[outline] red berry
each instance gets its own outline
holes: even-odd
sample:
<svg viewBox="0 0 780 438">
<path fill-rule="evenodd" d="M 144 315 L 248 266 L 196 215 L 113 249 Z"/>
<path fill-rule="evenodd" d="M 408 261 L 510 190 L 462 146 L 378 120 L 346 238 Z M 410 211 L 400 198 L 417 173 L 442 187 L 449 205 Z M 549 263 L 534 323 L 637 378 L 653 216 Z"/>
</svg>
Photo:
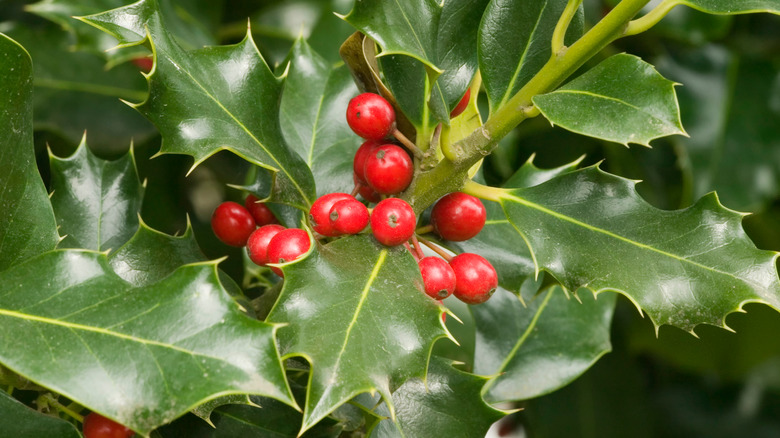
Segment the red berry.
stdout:
<svg viewBox="0 0 780 438">
<path fill-rule="evenodd" d="M 470 96 L 470 89 L 467 89 L 461 100 L 459 102 L 451 112 L 450 117 L 454 118 L 461 114 L 466 108 L 469 102 Z"/>
<path fill-rule="evenodd" d="M 416 225 L 416 219 L 415 214 L 411 206 L 404 200 L 397 198 L 388 198 L 379 202 L 374 208 L 371 214 L 370 221 L 371 226 L 374 237 L 381 243 L 387 246 L 394 246 L 402 244 L 411 238 L 414 233 Z"/>
<path fill-rule="evenodd" d="M 279 231 L 270 241 L 267 248 L 268 263 L 287 263 L 298 259 L 310 249 L 311 242 L 308 233 L 301 229 L 292 228 Z M 283 277 L 283 272 L 278 267 L 270 267 L 276 274 Z"/>
<path fill-rule="evenodd" d="M 146 56 L 142 57 L 137 57 L 132 59 L 131 62 L 142 71 L 147 73 L 151 71 L 153 67 L 154 62 L 151 56 Z"/>
<path fill-rule="evenodd" d="M 256 225 L 261 227 L 270 224 L 277 224 L 278 221 L 273 212 L 263 202 L 258 202 L 258 198 L 251 194 L 247 196 L 245 203 L 245 207 L 253 217 L 256 223 Z"/>
<path fill-rule="evenodd" d="M 248 238 L 247 245 L 248 254 L 251 260 L 256 264 L 260 266 L 265 266 L 268 262 L 268 257 L 267 252 L 270 241 L 274 236 L 286 228 L 277 224 L 269 224 L 261 227 L 254 231 Z"/>
<path fill-rule="evenodd" d="M 398 194 L 407 188 L 411 182 L 413 177 L 414 171 L 413 163 L 407 152 L 399 146 L 391 144 L 385 144 L 373 150 L 373 154 L 367 157 L 364 168 L 365 179 L 369 186 L 375 191 L 380 194 Z"/>
<path fill-rule="evenodd" d="M 431 223 L 436 233 L 444 239 L 452 241 L 464 241 L 476 236 L 484 226 L 486 219 L 486 209 L 479 198 L 460 192 L 453 192 L 439 199 L 431 211 Z"/>
<path fill-rule="evenodd" d="M 369 213 L 367 207 L 362 203 L 353 198 L 339 201 L 335 203 L 331 209 L 330 216 L 330 225 L 332 229 L 341 234 L 356 234 L 365 229 L 369 222 Z"/>
<path fill-rule="evenodd" d="M 113 421 L 94 412 L 93 412 L 86 415 L 84 418 L 82 431 L 85 438 L 127 438 L 131 437 L 135 434 L 131 429 L 127 428 L 120 424 Z"/>
<path fill-rule="evenodd" d="M 353 167 L 354 179 L 363 183 L 365 183 L 364 168 L 366 159 L 371 155 L 375 149 L 383 144 L 383 143 L 373 140 L 367 140 L 359 147 L 355 154 L 353 162 Z"/>
<path fill-rule="evenodd" d="M 360 185 L 358 192 L 365 200 L 371 203 L 376 203 L 381 200 L 381 196 L 370 187 L 367 183 L 358 181 L 357 176 L 353 174 L 353 180 L 356 186 Z"/>
<path fill-rule="evenodd" d="M 249 235 L 256 229 L 255 220 L 246 208 L 234 202 L 229 201 L 221 204 L 216 208 L 212 216 L 211 223 L 212 228 L 216 236 L 224 243 L 228 245 L 239 247 L 246 245 Z"/>
<path fill-rule="evenodd" d="M 374 140 L 381 140 L 390 134 L 394 128 L 395 120 L 395 113 L 391 104 L 380 95 L 372 93 L 363 93 L 351 99 L 348 105 L 346 116 L 348 124 L 355 133 L 362 138 Z"/>
<path fill-rule="evenodd" d="M 453 294 L 462 301 L 468 304 L 479 304 L 487 301 L 495 291 L 498 285 L 497 273 L 489 261 L 476 254 L 470 253 L 462 253 L 452 258 L 450 264 L 456 276 L 456 286 Z"/>
<path fill-rule="evenodd" d="M 419 266 L 423 280 L 426 294 L 432 298 L 437 300 L 441 300 L 451 295 L 455 288 L 456 284 L 456 277 L 454 271 L 444 259 L 437 257 L 426 257 L 419 261 Z"/>
<path fill-rule="evenodd" d="M 320 197 L 311 205 L 309 217 L 310 223 L 314 231 L 324 236 L 334 237 L 340 233 L 333 229 L 330 223 L 330 211 L 333 205 L 338 201 L 350 199 L 354 200 L 354 197 L 345 193 L 330 193 Z"/>
</svg>

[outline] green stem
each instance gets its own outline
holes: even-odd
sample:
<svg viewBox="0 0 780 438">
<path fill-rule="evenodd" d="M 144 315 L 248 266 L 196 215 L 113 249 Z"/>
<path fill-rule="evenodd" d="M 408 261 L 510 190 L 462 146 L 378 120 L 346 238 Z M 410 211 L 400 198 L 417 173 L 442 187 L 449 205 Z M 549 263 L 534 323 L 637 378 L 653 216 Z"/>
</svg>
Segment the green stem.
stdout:
<svg viewBox="0 0 780 438">
<path fill-rule="evenodd" d="M 15 388 L 13 385 L 9 385 L 7 389 L 7 392 L 10 397 L 13 393 Z"/>
<path fill-rule="evenodd" d="M 65 414 L 75 419 L 79 422 L 83 423 L 84 419 L 82 415 L 67 407 L 61 404 L 55 397 L 50 394 L 46 394 L 41 396 L 45 403 L 54 408 L 60 412 Z"/>
<path fill-rule="evenodd" d="M 489 155 L 501 139 L 525 119 L 538 114 L 538 109 L 534 108 L 532 100 L 534 96 L 552 91 L 586 62 L 613 41 L 623 36 L 630 21 L 650 0 L 622 0 L 614 9 L 578 40 L 558 56 L 552 56 L 537 74 L 528 82 L 505 104 L 496 110 L 488 119 L 485 124 L 457 143 L 450 145 L 450 159 L 445 158 L 434 168 L 420 172 L 411 185 L 402 195 L 410 203 L 418 214 L 439 198 L 447 193 L 460 190 L 468 179 L 467 170 L 485 156 Z"/>
<path fill-rule="evenodd" d="M 624 33 L 624 36 L 629 36 L 638 34 L 648 30 L 659 22 L 664 17 L 676 6 L 680 4 L 677 0 L 664 0 L 645 15 L 629 23 Z"/>
<path fill-rule="evenodd" d="M 569 0 L 557 24 L 552 37 L 552 56 L 557 56 L 565 50 L 565 35 L 573 18 L 582 2 L 582 0 Z"/>
<path fill-rule="evenodd" d="M 507 189 L 492 187 L 480 184 L 472 180 L 467 180 L 461 191 L 465 193 L 481 199 L 498 202 L 503 198 L 508 191 Z"/>
</svg>

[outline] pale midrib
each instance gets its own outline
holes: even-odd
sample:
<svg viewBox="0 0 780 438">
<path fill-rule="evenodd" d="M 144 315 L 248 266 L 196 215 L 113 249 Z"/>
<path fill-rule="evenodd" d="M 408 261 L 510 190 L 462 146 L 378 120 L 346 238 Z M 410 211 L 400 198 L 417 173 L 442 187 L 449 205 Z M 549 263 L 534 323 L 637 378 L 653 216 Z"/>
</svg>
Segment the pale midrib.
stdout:
<svg viewBox="0 0 780 438">
<path fill-rule="evenodd" d="M 747 280 L 737 277 L 733 274 L 709 267 L 685 258 L 624 237 L 607 230 L 590 225 L 568 216 L 559 213 L 519 197 L 507 194 L 503 194 L 503 199 L 508 200 L 550 215 L 562 221 L 568 222 L 594 232 L 603 234 L 616 239 L 643 249 L 648 250 L 666 256 L 681 262 L 685 262 L 702 269 L 730 277 L 740 282 L 750 282 Z M 519 229 L 515 227 L 522 236 Z M 531 251 L 534 254 L 533 248 Z"/>
<path fill-rule="evenodd" d="M 278 161 L 274 154 L 271 153 L 265 146 L 246 126 L 213 95 L 194 77 L 185 69 L 179 68 L 179 70 L 185 73 L 193 82 L 197 86 L 221 109 L 263 150 L 269 158 L 277 164 L 277 168 L 285 174 L 290 182 L 294 185 L 305 201 L 309 204 L 312 204 L 305 192 L 300 186 L 295 178 L 293 178 L 284 165 Z M 169 56 L 171 61 L 173 58 Z"/>
<path fill-rule="evenodd" d="M 537 30 L 547 4 L 546 1 L 544 6 L 538 17 L 530 34 L 527 42 L 517 66 L 504 95 L 496 108 L 502 107 L 509 99 L 513 94 L 513 87 L 525 62 L 526 57 L 534 36 Z"/>
<path fill-rule="evenodd" d="M 222 362 L 226 362 L 226 360 L 221 358 L 215 357 L 184 349 L 174 345 L 161 342 L 137 337 L 100 328 L 48 318 L 11 311 L 0 308 L 0 315 L 4 315 L 9 317 L 63 327 L 73 330 L 78 330 L 106 335 L 133 342 L 146 345 L 152 345 L 170 349 L 191 355 L 216 360 Z"/>
<path fill-rule="evenodd" d="M 311 169 L 313 162 L 313 158 L 318 128 L 322 108 L 324 104 L 325 90 L 323 92 L 320 98 L 312 129 L 312 135 L 308 153 L 307 163 Z M 327 86 L 327 80 L 326 82 L 326 88 Z"/>
<path fill-rule="evenodd" d="M 522 346 L 535 328 L 539 319 L 544 311 L 553 294 L 554 290 L 550 288 L 529 324 L 497 370 L 493 374 L 497 376 L 501 375 Z M 485 394 L 494 385 L 497 379 L 491 379 L 485 386 Z"/>
<path fill-rule="evenodd" d="M 384 249 L 380 254 L 361 294 L 361 296 L 352 318 L 347 328 L 345 336 L 344 342 L 338 354 L 336 363 L 333 369 L 338 370 L 342 358 L 346 349 L 350 336 L 350 334 L 356 323 L 368 294 L 373 283 L 376 279 L 385 261 L 388 251 Z"/>
<path fill-rule="evenodd" d="M 645 114 L 653 119 L 658 121 L 667 126 L 676 127 L 667 120 L 658 117 L 646 111 L 642 108 L 631 104 L 623 100 L 613 97 L 594 93 L 582 90 L 559 89 L 550 94 L 578 94 L 590 96 L 598 99 L 602 99 L 615 102 L 633 109 L 641 113 Z"/>
<path fill-rule="evenodd" d="M 398 0 L 395 0 L 396 5 L 397 5 L 402 17 L 403 17 L 407 24 L 409 29 L 417 43 L 423 55 L 429 60 L 429 56 L 426 52 L 425 49 L 416 32 L 414 27 L 411 23 L 406 14 L 403 7 L 400 5 Z"/>
</svg>

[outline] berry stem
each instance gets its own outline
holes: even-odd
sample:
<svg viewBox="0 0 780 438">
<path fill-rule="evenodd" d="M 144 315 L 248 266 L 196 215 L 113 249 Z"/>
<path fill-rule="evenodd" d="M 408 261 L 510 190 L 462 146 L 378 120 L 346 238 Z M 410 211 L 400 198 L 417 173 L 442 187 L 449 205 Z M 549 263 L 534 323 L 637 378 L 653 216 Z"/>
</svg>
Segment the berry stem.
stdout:
<svg viewBox="0 0 780 438">
<path fill-rule="evenodd" d="M 50 406 L 54 408 L 58 411 L 67 415 L 77 420 L 78 422 L 83 423 L 84 417 L 70 408 L 62 405 L 52 394 L 48 393 L 40 396 L 38 399 L 37 403 L 39 407 L 44 406 Z"/>
<path fill-rule="evenodd" d="M 415 261 L 419 262 L 420 260 L 420 258 L 417 252 L 412 249 L 408 242 L 404 242 L 404 245 L 405 247 L 415 259 Z"/>
<path fill-rule="evenodd" d="M 420 235 L 429 233 L 433 231 L 433 225 L 429 224 L 418 228 L 415 232 L 415 233 Z"/>
<path fill-rule="evenodd" d="M 425 256 L 422 249 L 420 245 L 420 243 L 415 233 L 412 236 L 412 241 L 414 245 L 417 255 L 420 260 L 424 258 Z"/>
<path fill-rule="evenodd" d="M 397 140 L 411 152 L 416 158 L 421 160 L 423 157 L 423 152 L 400 131 L 397 129 L 395 129 L 392 134 Z"/>
<path fill-rule="evenodd" d="M 418 236 L 420 242 L 425 245 L 433 251 L 435 252 L 448 262 L 452 260 L 452 256 L 428 240 Z"/>
<path fill-rule="evenodd" d="M 356 183 L 353 189 L 350 193 L 350 196 L 355 197 L 356 197 L 363 185 L 360 183 Z"/>
</svg>

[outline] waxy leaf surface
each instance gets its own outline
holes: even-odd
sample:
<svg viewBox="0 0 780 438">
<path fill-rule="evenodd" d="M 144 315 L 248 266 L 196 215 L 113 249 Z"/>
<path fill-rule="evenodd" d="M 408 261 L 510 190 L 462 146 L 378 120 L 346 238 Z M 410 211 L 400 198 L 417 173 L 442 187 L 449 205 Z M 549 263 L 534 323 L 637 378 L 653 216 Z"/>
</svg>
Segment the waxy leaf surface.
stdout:
<svg viewBox="0 0 780 438">
<path fill-rule="evenodd" d="M 389 85 L 396 95 L 400 96 L 399 90 L 424 84 L 426 71 L 430 81 L 427 94 L 417 93 L 416 105 L 411 106 L 399 101 L 403 110 L 419 126 L 431 124 L 434 119 L 426 120 L 415 117 L 414 106 L 425 105 L 430 101 L 434 118 L 448 124 L 450 111 L 458 102 L 470 83 L 477 69 L 477 59 L 475 50 L 479 23 L 488 0 L 453 0 L 439 3 L 433 0 L 400 0 L 389 2 L 355 2 L 353 9 L 344 19 L 374 40 L 382 47 L 381 57 L 392 54 L 407 56 L 415 59 L 422 64 L 407 60 L 397 60 L 395 72 L 385 71 Z M 413 71 L 404 71 L 403 67 L 409 67 Z"/>
<path fill-rule="evenodd" d="M 82 436 L 73 424 L 59 418 L 38 412 L 12 398 L 4 391 L 0 391 L 0 430 L 4 436 L 18 438 L 78 438 Z"/>
<path fill-rule="evenodd" d="M 153 429 L 174 419 L 193 407 L 216 397 L 233 393 L 260 394 L 294 405 L 279 359 L 274 338 L 275 327 L 244 316 L 219 283 L 215 264 L 186 265 L 158 283 L 136 288 L 114 274 L 103 254 L 83 251 L 63 250 L 43 254 L 0 274 L 0 338 L 8 340 L 0 354 L 0 361 L 10 369 L 79 403 L 146 435 Z"/>
<path fill-rule="evenodd" d="M 392 393 L 396 412 L 396 420 L 388 419 L 381 421 L 370 436 L 374 438 L 419 437 L 437 437 L 468 438 L 485 436 L 491 425 L 506 414 L 490 406 L 482 400 L 481 392 L 487 378 L 460 371 L 452 367 L 447 360 L 437 357 L 432 357 L 428 374 L 425 383 L 420 379 L 411 379 Z M 387 407 L 384 403 L 375 410 L 380 414 L 389 415 Z"/>
<path fill-rule="evenodd" d="M 620 54 L 611 57 L 572 81 L 552 92 L 534 97 L 533 102 L 550 122 L 577 133 L 623 144 L 634 143 L 648 146 L 651 139 L 674 134 L 685 134 L 681 124 L 678 104 L 674 89 L 674 83 L 662 77 L 653 66 L 632 55 Z"/>
<path fill-rule="evenodd" d="M 163 137 L 162 153 L 178 153 L 194 156 L 196 165 L 221 150 L 228 150 L 255 164 L 273 171 L 275 176 L 272 200 L 290 204 L 305 210 L 314 201 L 314 179 L 305 161 L 285 143 L 278 117 L 283 81 L 273 75 L 248 33 L 245 39 L 236 45 L 208 47 L 191 51 L 183 49 L 166 30 L 166 20 L 161 13 L 156 0 L 143 0 L 130 6 L 83 18 L 81 19 L 111 34 L 125 44 L 139 44 L 149 32 L 150 43 L 155 54 L 155 66 L 149 78 L 149 95 L 145 101 L 134 106 L 157 126 Z"/>
<path fill-rule="evenodd" d="M 268 321 L 289 324 L 279 330 L 280 351 L 284 357 L 301 356 L 311 364 L 309 387 L 305 405 L 302 431 L 306 430 L 351 398 L 365 392 L 378 392 L 391 404 L 391 391 L 412 377 L 424 378 L 432 345 L 435 340 L 445 335 L 438 304 L 422 292 L 422 282 L 417 265 L 411 255 L 402 247 L 388 248 L 378 244 L 372 237 L 362 235 L 343 238 L 324 246 L 318 246 L 305 258 L 284 267 L 285 283 L 280 297 L 268 317 Z"/>
<path fill-rule="evenodd" d="M 29 54 L 17 42 L 0 33 L 0 130 L 0 218 L 0 271 L 33 256 L 54 248 L 59 240 L 54 216 L 45 187 L 38 172 L 34 154 L 33 141 L 32 95 L 33 85 L 32 64 Z"/>
<path fill-rule="evenodd" d="M 362 140 L 350 128 L 346 122 L 346 110 L 349 100 L 359 93 L 346 66 L 334 68 L 303 40 L 298 39 L 292 49 L 289 68 L 285 82 L 279 116 L 283 132 L 288 144 L 305 160 L 312 170 L 316 182 L 319 195 L 336 192 L 349 192 L 353 186 L 352 175 L 352 158 Z"/>
<path fill-rule="evenodd" d="M 87 145 L 85 136 L 75 152 L 69 157 L 63 159 L 50 154 L 51 180 L 52 195 L 51 202 L 60 230 L 64 238 L 58 247 L 89 249 L 97 251 L 115 250 L 125 243 L 136 231 L 143 195 L 143 186 L 139 180 L 132 151 L 114 161 L 106 161 L 95 156 Z"/>
<path fill-rule="evenodd" d="M 524 296 L 524 306 L 515 295 L 500 288 L 485 304 L 470 307 L 476 326 L 476 334 L 474 372 L 481 375 L 494 376 L 486 385 L 485 398 L 491 403 L 528 399 L 551 392 L 571 382 L 589 368 L 604 354 L 611 350 L 610 329 L 616 294 L 601 296 L 596 301 L 590 292 L 581 294 L 581 302 L 567 295 L 559 287 L 552 287 L 538 294 L 533 289 Z"/>
<path fill-rule="evenodd" d="M 503 195 L 501 202 L 509 220 L 524 237 L 539 269 L 549 272 L 571 292 L 583 286 L 598 292 L 610 290 L 623 294 L 649 315 L 655 325 L 670 324 L 691 332 L 697 324 L 725 325 L 725 317 L 749 302 L 761 302 L 780 309 L 780 284 L 775 266 L 776 253 L 757 249 L 744 232 L 741 225 L 742 214 L 723 208 L 714 194 L 705 196 L 687 210 L 665 211 L 654 208 L 639 197 L 632 181 L 608 174 L 594 166 L 559 176 L 539 186 L 514 190 Z"/>
<path fill-rule="evenodd" d="M 478 47 L 479 67 L 489 100 L 491 112 L 500 107 L 531 79 L 551 57 L 551 40 L 554 29 L 567 3 L 567 0 L 492 0 L 486 9 L 480 25 Z M 567 45 L 583 34 L 583 14 L 580 6 L 568 29 L 565 40 Z"/>
</svg>

